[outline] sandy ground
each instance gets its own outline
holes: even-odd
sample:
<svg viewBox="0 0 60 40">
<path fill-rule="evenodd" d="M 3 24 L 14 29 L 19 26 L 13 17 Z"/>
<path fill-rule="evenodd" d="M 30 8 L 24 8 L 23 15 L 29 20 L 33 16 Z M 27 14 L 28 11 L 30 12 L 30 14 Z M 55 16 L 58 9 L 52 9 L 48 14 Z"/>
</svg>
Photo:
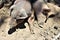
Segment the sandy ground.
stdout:
<svg viewBox="0 0 60 40">
<path fill-rule="evenodd" d="M 55 17 L 53 18 L 49 18 L 45 24 L 44 22 L 46 18 L 43 14 L 40 14 L 39 19 L 39 25 L 40 25 L 39 27 L 36 21 L 35 20 L 33 28 L 31 29 L 33 29 L 35 34 L 31 34 L 30 29 L 29 31 L 29 27 L 27 23 L 25 23 L 26 28 L 20 29 L 21 28 L 16 29 L 16 31 L 11 34 L 8 34 L 9 29 L 11 28 L 9 24 L 10 23 L 10 19 L 12 18 L 8 18 L 4 20 L 4 22 L 0 27 L 0 40 L 53 40 L 55 37 L 56 36 L 60 33 L 60 19 Z M 7 14 L 9 10 L 4 8 L 3 8 L 1 9 L 0 10 L 0 16 L 2 14 L 6 15 L 7 17 L 6 12 Z M 60 38 L 59 38 L 55 40 L 60 40 Z M 7 12 L 7 10 L 8 10 L 8 11 Z M 6 14 L 4 14 L 4 13 L 5 13 Z M 9 15 L 10 14 L 8 14 L 8 15 Z M 41 26 L 43 27 L 40 27 Z"/>
</svg>

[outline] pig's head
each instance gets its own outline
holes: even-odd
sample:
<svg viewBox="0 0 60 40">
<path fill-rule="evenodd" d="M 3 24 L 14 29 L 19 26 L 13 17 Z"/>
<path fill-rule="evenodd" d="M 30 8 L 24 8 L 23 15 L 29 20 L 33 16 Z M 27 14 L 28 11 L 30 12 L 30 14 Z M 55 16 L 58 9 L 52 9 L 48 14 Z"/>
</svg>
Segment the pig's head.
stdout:
<svg viewBox="0 0 60 40">
<path fill-rule="evenodd" d="M 47 18 L 59 17 L 60 17 L 60 7 L 59 7 L 56 5 L 51 3 L 47 3 L 47 7 L 43 9 L 43 14 L 46 15 L 46 21 L 45 22 L 49 19 Z M 43 7 L 45 7 L 44 5 Z M 48 10 L 47 8 L 48 6 Z"/>
</svg>

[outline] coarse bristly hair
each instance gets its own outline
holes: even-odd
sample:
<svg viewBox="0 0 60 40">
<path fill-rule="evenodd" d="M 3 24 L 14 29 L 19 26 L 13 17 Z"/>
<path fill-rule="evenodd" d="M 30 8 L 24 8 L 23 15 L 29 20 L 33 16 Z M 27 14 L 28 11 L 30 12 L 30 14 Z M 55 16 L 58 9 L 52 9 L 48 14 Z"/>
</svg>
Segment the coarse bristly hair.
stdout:
<svg viewBox="0 0 60 40">
<path fill-rule="evenodd" d="M 10 10 L 13 9 L 11 12 L 11 16 L 13 17 L 17 17 L 18 16 L 23 18 L 21 19 L 25 19 L 22 17 L 26 17 L 31 14 L 31 6 L 29 2 L 25 1 L 20 1 L 22 2 L 19 2 L 10 7 Z"/>
</svg>

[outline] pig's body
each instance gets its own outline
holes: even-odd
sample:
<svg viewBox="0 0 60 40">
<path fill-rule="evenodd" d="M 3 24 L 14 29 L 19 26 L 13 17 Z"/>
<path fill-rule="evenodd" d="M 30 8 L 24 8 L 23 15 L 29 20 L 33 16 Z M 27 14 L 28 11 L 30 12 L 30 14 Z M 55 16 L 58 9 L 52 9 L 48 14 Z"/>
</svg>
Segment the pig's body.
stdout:
<svg viewBox="0 0 60 40">
<path fill-rule="evenodd" d="M 50 18 L 58 15 L 59 17 L 60 15 L 60 7 L 56 6 L 56 5 L 51 3 L 47 3 L 45 4 L 38 1 L 34 4 L 34 6 L 33 7 L 35 11 L 36 18 L 38 21 L 39 18 L 38 17 L 40 13 L 44 14 L 46 17 L 45 24 L 47 22 L 48 18 Z M 40 5 L 40 6 L 39 7 L 39 5 Z"/>
<path fill-rule="evenodd" d="M 37 1 L 33 4 L 33 8 L 35 12 L 35 16 L 37 16 L 35 18 L 38 22 L 38 15 L 44 11 L 42 10 L 49 10 L 49 7 L 46 5 L 48 4 L 43 1 Z"/>
<path fill-rule="evenodd" d="M 13 10 L 11 13 L 11 17 L 18 19 L 24 19 L 31 15 L 31 6 L 29 2 L 25 1 L 21 1 L 17 3 L 16 2 L 13 6 L 12 5 L 10 9 L 14 9 Z"/>
<path fill-rule="evenodd" d="M 33 4 L 33 8 L 35 13 L 34 12 L 35 18 L 35 20 L 38 21 L 38 17 L 36 17 L 40 14 L 38 13 L 41 12 L 42 7 L 42 3 L 38 1 Z"/>
</svg>

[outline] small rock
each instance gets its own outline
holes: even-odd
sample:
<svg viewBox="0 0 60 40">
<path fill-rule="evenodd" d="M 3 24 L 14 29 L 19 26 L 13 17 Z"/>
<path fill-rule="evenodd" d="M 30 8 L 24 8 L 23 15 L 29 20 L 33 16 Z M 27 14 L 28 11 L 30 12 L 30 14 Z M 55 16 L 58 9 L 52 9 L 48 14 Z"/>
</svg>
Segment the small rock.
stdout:
<svg viewBox="0 0 60 40">
<path fill-rule="evenodd" d="M 53 26 L 55 27 L 53 28 L 57 30 L 59 28 L 57 26 Z"/>
<path fill-rule="evenodd" d="M 48 40 L 46 37 L 45 40 Z"/>
</svg>

